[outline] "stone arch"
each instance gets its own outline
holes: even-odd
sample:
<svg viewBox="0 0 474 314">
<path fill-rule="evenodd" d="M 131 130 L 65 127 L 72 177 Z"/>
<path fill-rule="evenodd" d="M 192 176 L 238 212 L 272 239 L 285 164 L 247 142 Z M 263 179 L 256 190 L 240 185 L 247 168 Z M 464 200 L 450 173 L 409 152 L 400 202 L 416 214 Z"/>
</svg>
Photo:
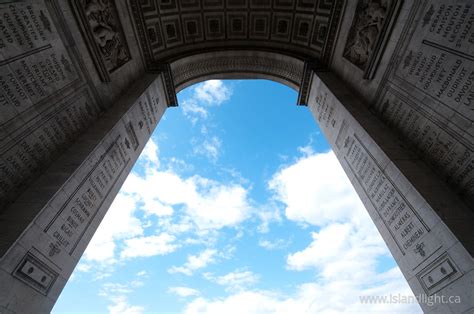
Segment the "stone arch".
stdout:
<svg viewBox="0 0 474 314">
<path fill-rule="evenodd" d="M 269 78 L 299 91 L 298 104 L 308 106 L 416 295 L 461 296 L 461 304 L 438 304 L 433 308 L 421 303 L 425 311 L 468 312 L 474 308 L 473 164 L 472 83 L 473 59 L 468 18 L 455 22 L 467 35 L 455 41 L 456 46 L 429 31 L 441 14 L 454 21 L 459 13 L 472 10 L 469 0 L 383 1 L 343 0 L 300 1 L 256 0 L 198 1 L 154 0 L 104 1 L 104 6 L 87 7 L 87 1 L 29 0 L 0 4 L 0 19 L 23 12 L 22 20 L 11 18 L 7 30 L 15 31 L 28 25 L 37 27 L 37 36 L 22 38 L 20 33 L 10 37 L 0 60 L 0 300 L 0 312 L 46 312 L 50 310 L 144 145 L 167 107 L 176 105 L 176 92 L 193 83 L 210 78 Z M 105 34 L 100 33 L 93 22 L 101 14 L 107 14 Z M 428 73 L 439 80 L 420 81 Z M 442 72 L 447 69 L 453 73 L 443 81 Z M 446 29 L 449 40 L 458 35 Z M 448 93 L 455 94 L 459 101 L 451 99 Z"/>
</svg>

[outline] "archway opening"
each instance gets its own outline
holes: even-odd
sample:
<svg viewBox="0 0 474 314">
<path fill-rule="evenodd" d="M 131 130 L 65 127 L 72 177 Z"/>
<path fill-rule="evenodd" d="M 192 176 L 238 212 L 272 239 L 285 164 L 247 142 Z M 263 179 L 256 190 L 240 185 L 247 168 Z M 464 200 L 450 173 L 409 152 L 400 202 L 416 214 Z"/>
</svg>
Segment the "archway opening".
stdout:
<svg viewBox="0 0 474 314">
<path fill-rule="evenodd" d="M 181 311 L 228 312 L 318 312 L 331 309 L 339 311 L 347 309 L 369 312 L 384 306 L 393 311 L 420 311 L 417 304 L 363 304 L 360 298 L 369 295 L 412 295 L 406 282 L 310 113 L 306 108 L 295 106 L 297 94 L 283 85 L 268 81 L 214 81 L 201 82 L 182 90 L 178 96 L 180 108 L 168 109 L 93 238 L 53 311 L 59 313 L 74 308 L 79 312 L 90 310 L 117 312 L 177 312 Z M 78 290 L 88 302 L 77 300 Z"/>
</svg>

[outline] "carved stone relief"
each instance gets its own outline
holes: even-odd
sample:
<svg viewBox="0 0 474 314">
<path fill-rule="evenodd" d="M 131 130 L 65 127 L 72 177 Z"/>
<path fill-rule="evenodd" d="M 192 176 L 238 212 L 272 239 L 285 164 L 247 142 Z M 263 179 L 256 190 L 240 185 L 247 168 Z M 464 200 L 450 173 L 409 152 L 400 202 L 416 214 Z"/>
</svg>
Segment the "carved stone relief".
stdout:
<svg viewBox="0 0 474 314">
<path fill-rule="evenodd" d="M 364 71 L 364 78 L 368 79 L 372 78 L 374 74 L 385 44 L 399 9 L 401 1 L 393 0 L 359 0 L 356 10 L 354 19 L 349 32 L 343 54 L 344 57 L 359 68 Z"/>
<path fill-rule="evenodd" d="M 71 0 L 72 4 L 75 9 L 75 13 L 97 69 L 102 81 L 110 81 L 110 74 L 119 68 L 130 60 L 131 56 L 120 21 L 114 0 Z"/>
</svg>

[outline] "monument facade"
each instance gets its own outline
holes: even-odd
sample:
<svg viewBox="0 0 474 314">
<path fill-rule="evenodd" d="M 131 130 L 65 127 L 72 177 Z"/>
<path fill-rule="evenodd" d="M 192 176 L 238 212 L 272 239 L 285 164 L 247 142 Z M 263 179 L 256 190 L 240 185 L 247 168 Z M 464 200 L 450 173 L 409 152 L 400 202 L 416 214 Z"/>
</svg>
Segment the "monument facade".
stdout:
<svg viewBox="0 0 474 314">
<path fill-rule="evenodd" d="M 0 1 L 0 313 L 49 312 L 145 144 L 166 109 L 177 105 L 176 92 L 194 83 L 213 78 L 262 78 L 277 81 L 299 91 L 298 105 L 308 106 L 358 193 L 415 295 L 460 296 L 462 303 L 438 303 L 432 306 L 420 305 L 427 312 L 470 313 L 474 310 L 474 166 L 473 152 L 474 6 L 469 0 L 427 0 L 413 1 L 391 0 L 132 0 L 122 1 L 106 0 Z"/>
</svg>

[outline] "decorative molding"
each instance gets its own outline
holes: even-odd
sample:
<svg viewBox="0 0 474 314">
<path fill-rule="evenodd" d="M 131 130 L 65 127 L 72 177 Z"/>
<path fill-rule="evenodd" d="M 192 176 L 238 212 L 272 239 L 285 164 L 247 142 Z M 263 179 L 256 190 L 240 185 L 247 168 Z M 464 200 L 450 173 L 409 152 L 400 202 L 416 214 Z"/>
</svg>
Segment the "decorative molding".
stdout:
<svg viewBox="0 0 474 314">
<path fill-rule="evenodd" d="M 95 0 L 70 0 L 77 20 L 99 75 L 102 81 L 107 82 L 111 81 L 110 74 L 131 60 L 131 56 L 114 0 L 105 0 L 101 1 Z"/>
<path fill-rule="evenodd" d="M 268 53 L 252 53 L 244 51 L 229 52 L 216 54 L 208 53 L 184 58 L 172 64 L 175 87 L 179 90 L 181 86 L 185 86 L 200 79 L 217 75 L 232 75 L 232 77 L 248 77 L 247 74 L 252 74 L 254 78 L 258 76 L 272 78 L 293 88 L 298 89 L 303 72 L 303 62 L 297 59 L 276 54 Z"/>
<path fill-rule="evenodd" d="M 403 0 L 391 0 L 387 1 L 373 0 L 359 0 L 353 21 L 348 34 L 343 54 L 345 58 L 364 72 L 363 79 L 372 79 L 376 71 L 392 29 L 394 25 L 402 4 Z"/>
<path fill-rule="evenodd" d="M 167 103 L 168 108 L 169 107 L 174 107 L 178 106 L 178 101 L 176 96 L 176 92 L 173 78 L 173 74 L 171 70 L 170 64 L 166 63 L 161 65 L 161 75 L 163 80 L 165 91 Z"/>
<path fill-rule="evenodd" d="M 299 85 L 300 87 L 298 96 L 297 105 L 302 106 L 306 106 L 308 105 L 310 89 L 311 89 L 313 75 L 316 71 L 320 72 L 327 71 L 327 68 L 320 66 L 320 64 L 316 62 L 306 61 L 304 65 L 303 73 L 301 77 L 301 82 Z"/>
</svg>

